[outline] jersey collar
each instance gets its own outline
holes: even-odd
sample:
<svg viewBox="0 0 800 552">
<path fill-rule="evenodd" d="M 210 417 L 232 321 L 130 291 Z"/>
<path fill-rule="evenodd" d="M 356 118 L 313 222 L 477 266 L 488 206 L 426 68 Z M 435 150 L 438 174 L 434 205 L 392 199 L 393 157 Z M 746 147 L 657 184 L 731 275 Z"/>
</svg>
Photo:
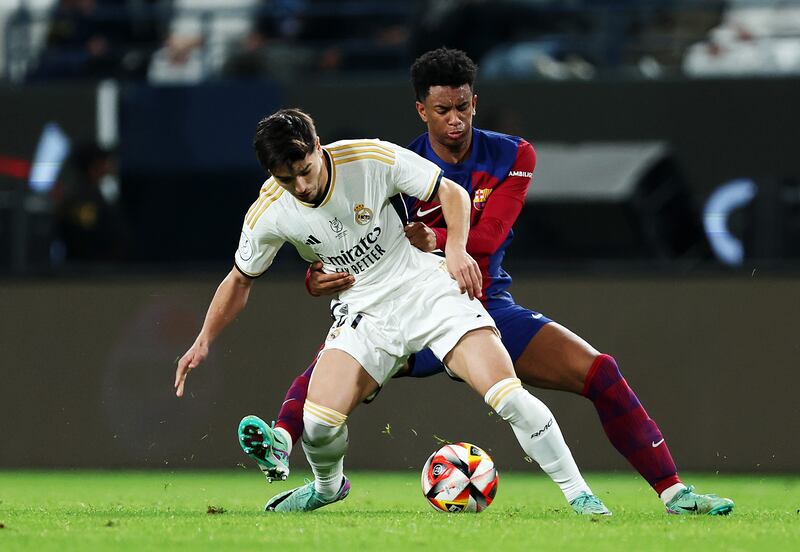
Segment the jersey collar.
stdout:
<svg viewBox="0 0 800 552">
<path fill-rule="evenodd" d="M 335 165 L 329 152 L 323 147 L 322 149 L 325 161 L 328 171 L 328 176 L 325 188 L 325 193 L 322 200 L 318 203 L 310 203 L 304 202 L 296 198 L 299 203 L 306 207 L 312 208 L 316 208 L 324 206 L 329 201 L 332 196 L 335 185 Z"/>
<path fill-rule="evenodd" d="M 426 132 L 425 134 L 426 146 L 434 160 L 427 156 L 426 157 L 431 160 L 443 169 L 456 169 L 474 164 L 478 154 L 478 146 L 479 134 L 476 128 L 472 126 L 472 136 L 470 148 L 470 152 L 466 159 L 458 163 L 450 163 L 440 158 L 432 146 L 430 139 L 430 133 Z"/>
</svg>

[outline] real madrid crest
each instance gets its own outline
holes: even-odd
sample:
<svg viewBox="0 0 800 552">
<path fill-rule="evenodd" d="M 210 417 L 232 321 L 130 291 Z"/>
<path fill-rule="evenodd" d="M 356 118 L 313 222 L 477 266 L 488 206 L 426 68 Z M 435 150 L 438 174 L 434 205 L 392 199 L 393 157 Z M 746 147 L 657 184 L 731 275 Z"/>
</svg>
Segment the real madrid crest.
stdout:
<svg viewBox="0 0 800 552">
<path fill-rule="evenodd" d="M 373 216 L 373 212 L 362 204 L 360 202 L 354 206 L 355 222 L 361 225 L 364 225 L 371 221 Z"/>
</svg>

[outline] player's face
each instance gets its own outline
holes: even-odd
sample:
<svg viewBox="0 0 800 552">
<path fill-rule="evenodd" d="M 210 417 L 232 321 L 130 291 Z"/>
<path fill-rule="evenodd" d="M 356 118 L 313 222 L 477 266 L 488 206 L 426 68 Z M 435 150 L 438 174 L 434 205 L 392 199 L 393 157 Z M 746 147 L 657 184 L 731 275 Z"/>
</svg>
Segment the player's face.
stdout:
<svg viewBox="0 0 800 552">
<path fill-rule="evenodd" d="M 290 166 L 279 167 L 272 171 L 272 175 L 278 184 L 296 198 L 307 203 L 316 203 L 321 200 L 324 193 L 328 175 L 323 152 L 318 139 L 315 147 L 304 159 L 296 161 Z"/>
<path fill-rule="evenodd" d="M 472 126 L 472 120 L 477 102 L 477 95 L 473 94 L 470 85 L 465 84 L 458 87 L 442 86 L 433 86 L 429 89 L 429 93 L 423 102 L 416 103 L 418 113 L 427 126 L 431 140 L 452 150 L 456 150 L 468 148 L 471 142 Z"/>
</svg>

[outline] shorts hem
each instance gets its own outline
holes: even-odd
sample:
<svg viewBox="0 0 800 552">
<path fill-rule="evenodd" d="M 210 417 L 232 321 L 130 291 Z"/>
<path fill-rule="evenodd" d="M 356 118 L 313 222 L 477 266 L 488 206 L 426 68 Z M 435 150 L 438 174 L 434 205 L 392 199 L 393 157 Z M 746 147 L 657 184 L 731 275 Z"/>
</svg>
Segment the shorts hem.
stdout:
<svg viewBox="0 0 800 552">
<path fill-rule="evenodd" d="M 429 345 L 429 347 L 435 356 L 444 364 L 444 359 L 457 345 L 462 338 L 468 333 L 475 330 L 486 328 L 490 328 L 499 338 L 501 333 L 493 322 L 490 317 L 488 322 L 482 321 L 480 322 L 476 321 L 474 325 L 464 326 L 458 329 L 463 331 L 455 331 L 435 344 Z M 443 350 L 444 352 L 440 356 L 439 352 Z"/>
</svg>

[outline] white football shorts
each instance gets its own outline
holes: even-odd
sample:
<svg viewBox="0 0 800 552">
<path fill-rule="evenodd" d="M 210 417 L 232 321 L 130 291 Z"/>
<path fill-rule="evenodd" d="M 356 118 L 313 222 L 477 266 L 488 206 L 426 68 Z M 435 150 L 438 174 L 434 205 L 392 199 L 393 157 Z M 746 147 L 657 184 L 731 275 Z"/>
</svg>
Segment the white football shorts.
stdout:
<svg viewBox="0 0 800 552">
<path fill-rule="evenodd" d="M 500 336 L 494 321 L 478 299 L 470 300 L 467 295 L 461 293 L 456 282 L 444 269 L 435 270 L 422 281 L 416 281 L 393 299 L 371 307 L 366 312 L 350 312 L 346 303 L 334 302 L 331 309 L 334 320 L 320 355 L 331 348 L 341 350 L 354 357 L 381 386 L 403 366 L 408 355 L 429 348 L 441 360 L 451 351 L 462 337 L 470 331 L 486 327 L 491 328 Z"/>
</svg>

